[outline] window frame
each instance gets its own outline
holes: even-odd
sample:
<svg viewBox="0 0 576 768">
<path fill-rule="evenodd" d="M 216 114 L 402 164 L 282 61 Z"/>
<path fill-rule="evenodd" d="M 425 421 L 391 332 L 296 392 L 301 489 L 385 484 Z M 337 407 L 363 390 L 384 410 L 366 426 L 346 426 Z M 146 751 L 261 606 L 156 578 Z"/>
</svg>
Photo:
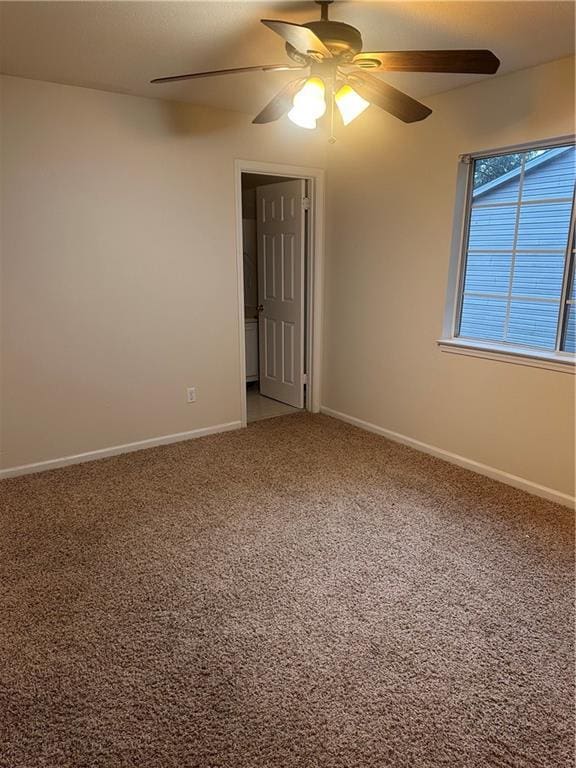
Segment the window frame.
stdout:
<svg viewBox="0 0 576 768">
<path fill-rule="evenodd" d="M 576 272 L 574 247 L 576 204 L 573 198 L 571 218 L 565 255 L 563 280 L 556 339 L 556 350 L 546 350 L 505 342 L 477 340 L 457 335 L 461 313 L 464 293 L 464 283 L 473 187 L 473 162 L 477 159 L 533 150 L 559 147 L 574 144 L 576 140 L 576 135 L 567 135 L 461 155 L 460 154 L 456 182 L 456 196 L 454 212 L 450 262 L 442 337 L 436 341 L 442 351 L 555 370 L 572 374 L 576 374 L 576 354 L 559 349 L 565 333 L 568 306 L 570 302 L 568 294 L 572 272 Z"/>
</svg>

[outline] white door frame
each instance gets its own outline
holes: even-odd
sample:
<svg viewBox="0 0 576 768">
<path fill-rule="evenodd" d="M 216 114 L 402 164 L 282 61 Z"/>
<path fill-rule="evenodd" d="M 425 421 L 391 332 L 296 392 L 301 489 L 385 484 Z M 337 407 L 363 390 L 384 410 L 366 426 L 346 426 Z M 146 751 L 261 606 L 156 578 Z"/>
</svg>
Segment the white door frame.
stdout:
<svg viewBox="0 0 576 768">
<path fill-rule="evenodd" d="M 246 396 L 244 287 L 242 224 L 242 173 L 250 173 L 304 179 L 309 182 L 311 190 L 311 208 L 310 212 L 307 255 L 308 262 L 306 292 L 308 321 L 306 329 L 307 349 L 306 361 L 307 379 L 305 409 L 315 413 L 320 411 L 324 276 L 324 236 L 325 196 L 324 170 L 316 168 L 295 166 L 248 160 L 235 160 L 236 253 L 238 290 L 238 323 L 241 417 L 242 426 L 247 427 Z"/>
</svg>

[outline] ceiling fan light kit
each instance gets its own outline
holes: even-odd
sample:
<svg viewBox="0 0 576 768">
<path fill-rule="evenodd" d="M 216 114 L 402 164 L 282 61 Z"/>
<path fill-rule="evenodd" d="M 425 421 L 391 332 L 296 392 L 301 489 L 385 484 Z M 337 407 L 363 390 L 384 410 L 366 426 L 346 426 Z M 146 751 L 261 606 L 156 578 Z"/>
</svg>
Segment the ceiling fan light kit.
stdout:
<svg viewBox="0 0 576 768">
<path fill-rule="evenodd" d="M 170 76 L 154 79 L 153 84 L 254 71 L 298 71 L 300 76 L 286 85 L 254 119 L 252 123 L 261 124 L 275 121 L 286 115 L 297 126 L 311 130 L 317 127 L 317 122 L 327 112 L 333 129 L 335 106 L 340 114 L 343 124 L 347 125 L 366 110 L 372 103 L 406 123 L 423 120 L 432 113 L 428 107 L 374 76 L 369 72 L 418 72 L 484 74 L 494 74 L 501 63 L 490 50 L 420 50 L 364 52 L 361 33 L 355 28 L 345 23 L 329 20 L 328 9 L 333 0 L 315 0 L 321 6 L 321 19 L 300 25 L 290 22 L 262 19 L 262 23 L 284 39 L 287 56 L 293 61 L 294 65 L 265 65 Z"/>
<path fill-rule="evenodd" d="M 370 106 L 370 102 L 362 98 L 350 85 L 346 83 L 335 93 L 334 98 L 337 107 L 340 113 L 344 125 L 348 125 L 353 120 L 357 117 L 366 109 Z"/>
<path fill-rule="evenodd" d="M 292 122 L 301 127 L 311 129 L 316 128 L 316 121 L 324 115 L 326 111 L 326 105 L 325 94 L 326 90 L 324 81 L 320 78 L 315 76 L 309 78 L 302 87 L 293 97 L 293 107 L 288 113 L 288 117 Z"/>
</svg>

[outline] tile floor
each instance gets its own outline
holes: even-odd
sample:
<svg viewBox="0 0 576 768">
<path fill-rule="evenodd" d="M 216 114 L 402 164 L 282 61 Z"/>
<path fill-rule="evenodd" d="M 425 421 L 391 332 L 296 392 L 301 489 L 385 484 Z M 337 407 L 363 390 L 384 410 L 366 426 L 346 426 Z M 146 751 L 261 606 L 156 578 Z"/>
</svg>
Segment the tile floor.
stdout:
<svg viewBox="0 0 576 768">
<path fill-rule="evenodd" d="M 296 408 L 266 397 L 262 396 L 259 392 L 257 385 L 252 385 L 247 388 L 247 419 L 248 423 L 294 413 L 298 413 L 301 409 Z"/>
</svg>

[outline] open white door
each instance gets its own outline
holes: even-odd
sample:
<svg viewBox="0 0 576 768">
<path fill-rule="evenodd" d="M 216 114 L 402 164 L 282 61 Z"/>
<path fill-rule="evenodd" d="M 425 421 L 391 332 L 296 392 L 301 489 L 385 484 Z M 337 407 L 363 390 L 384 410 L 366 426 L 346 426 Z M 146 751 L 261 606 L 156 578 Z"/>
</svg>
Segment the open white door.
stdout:
<svg viewBox="0 0 576 768">
<path fill-rule="evenodd" d="M 305 213 L 304 209 L 305 181 L 300 179 L 257 187 L 258 288 L 259 302 L 259 334 L 260 394 L 299 408 L 304 408 L 304 351 Z"/>
</svg>

